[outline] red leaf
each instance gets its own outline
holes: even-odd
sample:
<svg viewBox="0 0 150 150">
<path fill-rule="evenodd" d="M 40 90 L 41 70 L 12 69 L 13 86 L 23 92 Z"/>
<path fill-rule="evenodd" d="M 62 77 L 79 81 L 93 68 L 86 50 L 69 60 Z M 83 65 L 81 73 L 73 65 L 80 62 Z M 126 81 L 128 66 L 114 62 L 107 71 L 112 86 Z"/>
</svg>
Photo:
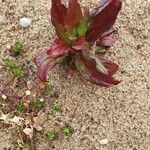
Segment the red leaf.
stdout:
<svg viewBox="0 0 150 150">
<path fill-rule="evenodd" d="M 106 32 L 100 37 L 99 38 L 97 42 L 97 46 L 101 46 L 108 47 L 114 46 L 112 45 L 116 42 L 116 38 L 114 34 L 115 31 L 112 27 L 110 30 Z"/>
<path fill-rule="evenodd" d="M 37 67 L 38 67 L 38 71 L 37 72 L 38 76 L 41 80 L 41 81 L 45 82 L 47 81 L 46 77 L 48 72 L 56 63 L 56 58 L 51 58 L 48 54 L 47 56 L 47 51 L 45 51 L 37 55 L 34 59 Z"/>
<path fill-rule="evenodd" d="M 109 75 L 112 76 L 113 75 L 118 71 L 119 67 L 117 64 L 103 58 L 100 59 L 101 62 L 107 70 Z"/>
<path fill-rule="evenodd" d="M 97 42 L 98 47 L 99 46 L 110 47 L 116 42 L 116 36 L 115 38 L 114 34 L 112 34 L 107 36 L 101 37 Z"/>
<path fill-rule="evenodd" d="M 67 54 L 67 53 L 72 49 L 68 46 L 62 41 L 58 39 L 56 39 L 53 44 L 52 44 L 50 49 L 47 50 L 47 54 L 51 56 L 49 57 L 57 57 L 58 56 Z"/>
<path fill-rule="evenodd" d="M 70 0 L 69 3 L 69 8 L 67 10 L 65 20 L 65 26 L 66 30 L 68 30 L 72 29 L 77 26 L 77 25 L 81 19 L 82 17 L 82 13 L 80 5 L 78 2 L 78 0 Z"/>
<path fill-rule="evenodd" d="M 89 50 L 88 45 L 85 41 L 85 37 L 81 37 L 75 44 L 73 44 L 72 48 L 74 48 L 76 50 L 88 50 L 88 48 Z"/>
<path fill-rule="evenodd" d="M 121 82 L 115 79 L 111 76 L 116 70 L 108 70 L 108 74 L 105 74 L 98 69 L 96 60 L 93 59 L 93 56 L 91 59 L 90 55 L 84 54 L 81 55 L 76 58 L 76 59 L 75 63 L 77 68 L 84 78 L 94 84 L 103 86 L 105 87 L 109 87 L 113 85 L 117 85 Z M 110 66 L 110 64 L 109 63 L 105 63 L 105 65 L 107 70 Z"/>
<path fill-rule="evenodd" d="M 106 32 L 110 30 L 114 24 L 118 14 L 121 8 L 122 2 L 122 0 L 102 0 L 97 8 L 91 16 L 91 25 L 86 38 L 88 42 L 94 42 Z"/>
<path fill-rule="evenodd" d="M 59 38 L 63 40 L 63 35 L 65 32 L 65 28 L 64 19 L 66 14 L 67 8 L 62 4 L 61 0 L 52 0 L 51 15 L 51 19 L 52 23 L 54 26 L 56 30 L 57 34 L 59 37 Z"/>
</svg>

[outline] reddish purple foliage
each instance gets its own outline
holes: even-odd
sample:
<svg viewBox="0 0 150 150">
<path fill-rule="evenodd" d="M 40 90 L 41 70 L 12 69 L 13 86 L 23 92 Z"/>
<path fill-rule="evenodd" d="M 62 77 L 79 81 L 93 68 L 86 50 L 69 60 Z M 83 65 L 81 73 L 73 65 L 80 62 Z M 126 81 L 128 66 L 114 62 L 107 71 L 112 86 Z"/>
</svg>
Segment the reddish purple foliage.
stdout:
<svg viewBox="0 0 150 150">
<path fill-rule="evenodd" d="M 49 49 L 39 54 L 35 57 L 35 61 L 38 68 L 38 74 L 39 78 L 43 81 L 47 81 L 46 78 L 48 71 L 57 63 L 65 57 L 69 58 L 69 63 L 72 68 L 76 68 L 81 74 L 84 78 L 92 83 L 106 87 L 110 87 L 110 86 L 119 84 L 121 82 L 111 77 L 116 73 L 118 69 L 118 65 L 110 61 L 103 58 L 97 59 L 92 52 L 92 46 L 95 45 L 108 47 L 112 46 L 116 39 L 113 32 L 114 32 L 113 26 L 119 12 L 121 8 L 122 0 L 102 0 L 94 10 L 90 14 L 88 8 L 81 8 L 81 7 L 77 0 L 68 0 L 68 7 L 64 0 L 52 0 L 51 17 L 52 24 L 54 25 L 58 37 L 54 42 Z"/>
</svg>

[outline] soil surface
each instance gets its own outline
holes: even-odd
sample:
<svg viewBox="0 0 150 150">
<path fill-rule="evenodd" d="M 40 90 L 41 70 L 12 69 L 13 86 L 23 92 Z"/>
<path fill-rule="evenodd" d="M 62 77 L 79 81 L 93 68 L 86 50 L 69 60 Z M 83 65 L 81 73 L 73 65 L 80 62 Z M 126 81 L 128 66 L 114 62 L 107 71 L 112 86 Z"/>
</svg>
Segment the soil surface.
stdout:
<svg viewBox="0 0 150 150">
<path fill-rule="evenodd" d="M 43 84 L 38 81 L 36 74 L 36 69 L 32 60 L 33 56 L 39 52 L 48 48 L 56 36 L 49 17 L 49 9 L 51 3 L 46 0 L 0 0 L 0 80 L 1 88 L 5 88 L 0 96 L 0 109 L 5 114 L 13 113 L 12 117 L 16 112 L 19 103 L 23 102 L 27 108 L 24 114 L 19 114 L 20 117 L 27 118 L 34 117 L 43 113 L 43 117 L 40 118 L 42 123 L 42 129 L 40 132 L 34 131 L 34 138 L 29 141 L 33 150 L 98 150 L 150 150 L 150 35 L 150 2 L 147 0 L 125 0 L 114 29 L 117 29 L 117 42 L 110 49 L 105 56 L 119 64 L 120 69 L 117 75 L 122 81 L 119 85 L 111 88 L 105 88 L 96 86 L 82 80 L 80 76 L 73 78 L 69 78 L 66 73 L 66 68 L 62 65 L 57 65 L 49 74 L 49 81 L 54 87 L 51 93 L 45 95 L 43 89 Z M 22 131 L 25 127 L 23 126 L 19 127 L 15 125 L 10 125 L 0 121 L 0 150 L 20 150 L 17 143 L 18 139 L 23 138 Z M 5 65 L 5 59 L 18 60 L 24 70 L 24 75 L 18 78 L 13 79 L 9 69 Z M 29 109 L 30 103 L 36 97 L 44 98 L 45 107 L 39 111 Z M 17 56 L 12 53 L 12 46 L 17 41 L 22 42 L 24 47 L 24 54 Z M 46 132 L 54 129 L 59 132 L 59 136 L 57 140 L 49 143 L 45 135 Z M 27 17 L 32 18 L 32 23 L 30 27 L 26 28 L 21 28 L 18 22 L 21 17 Z M 61 106 L 61 111 L 56 112 L 52 119 L 42 121 L 51 110 L 56 103 Z M 60 129 L 64 126 L 69 126 L 73 128 L 73 134 L 68 137 L 62 135 Z M 88 4 L 92 7 L 92 3 L 96 3 L 96 0 L 89 0 Z M 103 145 L 102 141 L 108 141 Z M 27 90 L 32 92 L 28 95 Z M 86 0 L 82 3 L 87 4 Z M 5 100 L 4 94 L 7 98 Z"/>
</svg>

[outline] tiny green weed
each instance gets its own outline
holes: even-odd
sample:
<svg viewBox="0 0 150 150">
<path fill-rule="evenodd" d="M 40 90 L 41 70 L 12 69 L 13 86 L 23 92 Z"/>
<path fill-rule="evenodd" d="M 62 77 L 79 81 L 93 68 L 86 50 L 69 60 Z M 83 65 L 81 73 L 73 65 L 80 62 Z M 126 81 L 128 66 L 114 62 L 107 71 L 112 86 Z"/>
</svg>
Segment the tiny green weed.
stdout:
<svg viewBox="0 0 150 150">
<path fill-rule="evenodd" d="M 57 139 L 58 138 L 58 134 L 55 130 L 51 130 L 53 131 L 50 131 L 46 133 L 46 137 L 47 137 L 49 141 L 53 141 Z"/>
<path fill-rule="evenodd" d="M 62 128 L 62 131 L 65 136 L 71 136 L 73 132 L 73 128 L 69 126 L 66 126 Z"/>
<path fill-rule="evenodd" d="M 5 61 L 6 68 L 7 67 L 13 75 L 15 77 L 19 77 L 23 76 L 24 72 L 22 68 L 19 63 L 19 62 L 13 60 L 7 59 Z"/>
<path fill-rule="evenodd" d="M 41 99 L 35 99 L 35 100 L 31 102 L 31 107 L 36 108 L 34 109 L 41 110 L 43 107 L 44 109 L 44 102 L 42 101 L 39 100 Z"/>
<path fill-rule="evenodd" d="M 13 47 L 13 51 L 18 54 L 24 53 L 23 52 L 23 44 L 19 42 L 16 42 Z"/>
<path fill-rule="evenodd" d="M 54 86 L 50 84 L 46 84 L 45 86 L 45 90 L 46 94 L 47 94 L 51 93 L 54 87 Z"/>
<path fill-rule="evenodd" d="M 20 113 L 24 113 L 25 111 L 25 107 L 23 103 L 20 103 L 18 106 L 18 110 Z"/>
<path fill-rule="evenodd" d="M 61 106 L 58 104 L 54 104 L 53 108 L 52 109 L 52 113 L 54 114 L 61 111 Z"/>
</svg>

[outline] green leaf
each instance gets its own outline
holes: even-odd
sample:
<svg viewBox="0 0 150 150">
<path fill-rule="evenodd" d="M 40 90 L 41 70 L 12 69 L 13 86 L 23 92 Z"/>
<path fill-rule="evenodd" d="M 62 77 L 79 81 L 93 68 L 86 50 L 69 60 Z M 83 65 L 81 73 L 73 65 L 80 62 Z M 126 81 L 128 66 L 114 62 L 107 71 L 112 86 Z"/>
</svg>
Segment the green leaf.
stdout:
<svg viewBox="0 0 150 150">
<path fill-rule="evenodd" d="M 89 27 L 89 18 L 88 17 L 84 17 L 80 22 L 77 28 L 78 36 L 80 37 L 85 35 Z"/>
<path fill-rule="evenodd" d="M 14 68 L 17 67 L 17 62 L 9 59 L 6 59 L 5 62 L 6 67 L 10 68 Z"/>
<path fill-rule="evenodd" d="M 77 29 L 75 28 L 73 28 L 72 32 L 71 30 L 71 35 L 76 36 L 78 35 Z"/>
<path fill-rule="evenodd" d="M 58 137 L 58 133 L 54 130 L 47 132 L 46 135 L 49 141 L 53 141 L 57 139 Z"/>
<path fill-rule="evenodd" d="M 54 117 L 52 113 L 48 113 L 47 115 L 47 119 L 50 120 L 52 120 Z"/>
<path fill-rule="evenodd" d="M 25 107 L 23 103 L 20 103 L 18 107 L 18 111 L 21 113 L 25 112 Z"/>
<path fill-rule="evenodd" d="M 31 105 L 32 107 L 38 110 L 41 110 L 44 106 L 44 102 L 39 100 L 40 99 L 37 99 L 33 101 L 32 100 Z"/>
<path fill-rule="evenodd" d="M 46 84 L 45 88 L 45 92 L 48 94 L 51 93 L 54 87 L 54 86 L 50 84 Z"/>
<path fill-rule="evenodd" d="M 14 52 L 19 54 L 23 52 L 23 44 L 19 42 L 16 42 L 13 47 Z"/>
<path fill-rule="evenodd" d="M 68 33 L 66 33 L 63 35 L 63 39 L 65 43 L 69 46 L 71 46 L 73 43 L 73 41 L 69 39 L 69 37 Z"/>
<path fill-rule="evenodd" d="M 68 126 L 64 127 L 63 126 L 62 131 L 65 136 L 70 136 L 73 132 L 73 128 Z"/>
<path fill-rule="evenodd" d="M 23 72 L 22 68 L 18 67 L 14 68 L 12 68 L 12 72 L 15 77 L 21 77 L 23 75 L 24 71 Z"/>
<path fill-rule="evenodd" d="M 52 113 L 56 113 L 61 111 L 61 106 L 57 104 L 55 104 L 52 109 Z"/>
<path fill-rule="evenodd" d="M 23 68 L 18 65 L 20 65 L 19 62 L 12 60 L 6 59 L 5 62 L 6 67 L 8 67 L 10 71 L 13 75 L 15 77 L 19 77 L 23 75 L 24 73 L 23 69 L 21 69 Z"/>
</svg>

